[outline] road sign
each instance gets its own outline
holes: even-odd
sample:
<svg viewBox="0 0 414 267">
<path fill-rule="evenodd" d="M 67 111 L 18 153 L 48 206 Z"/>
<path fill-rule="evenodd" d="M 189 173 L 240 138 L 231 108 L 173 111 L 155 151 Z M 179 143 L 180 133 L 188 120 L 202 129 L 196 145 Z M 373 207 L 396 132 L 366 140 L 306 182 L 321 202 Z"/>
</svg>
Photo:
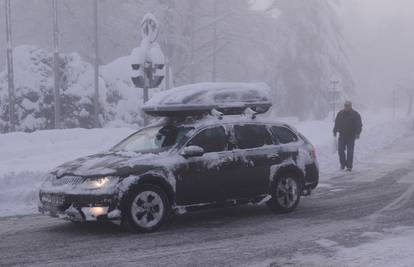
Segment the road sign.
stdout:
<svg viewBox="0 0 414 267">
<path fill-rule="evenodd" d="M 164 78 L 164 75 L 159 73 L 159 70 L 163 71 L 164 67 L 164 64 L 152 64 L 152 62 L 144 62 L 144 64 L 132 64 L 132 69 L 142 74 L 132 78 L 133 84 L 134 82 L 135 87 L 140 88 L 156 88 L 160 85 Z M 142 72 L 141 70 L 142 67 Z"/>
<path fill-rule="evenodd" d="M 144 17 L 141 23 L 141 35 L 143 39 L 148 41 L 150 43 L 154 43 L 158 37 L 159 31 L 158 21 L 156 20 L 155 16 L 150 13 L 147 13 Z"/>
<path fill-rule="evenodd" d="M 156 88 L 160 85 L 164 78 L 165 74 L 164 68 L 165 64 L 164 56 L 159 45 L 156 41 L 159 31 L 159 26 L 155 16 L 148 12 L 144 17 L 141 23 L 141 30 L 142 40 L 140 46 L 135 49 L 132 53 L 132 62 L 131 66 L 133 71 L 133 74 L 131 78 L 135 86 L 135 87 L 144 89 L 144 102 L 148 102 L 148 89 L 152 88 Z"/>
</svg>

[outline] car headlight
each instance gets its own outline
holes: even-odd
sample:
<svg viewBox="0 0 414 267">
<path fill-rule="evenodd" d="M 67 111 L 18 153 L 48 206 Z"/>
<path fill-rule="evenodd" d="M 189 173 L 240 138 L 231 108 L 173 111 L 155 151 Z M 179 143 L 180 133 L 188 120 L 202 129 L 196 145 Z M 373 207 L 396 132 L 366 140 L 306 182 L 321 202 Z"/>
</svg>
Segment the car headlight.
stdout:
<svg viewBox="0 0 414 267">
<path fill-rule="evenodd" d="M 50 173 L 48 173 L 44 178 L 42 184 L 41 183 L 41 188 L 48 187 L 46 186 L 51 186 L 53 181 L 56 179 L 56 176 Z"/>
<path fill-rule="evenodd" d="M 117 184 L 118 180 L 116 177 L 109 177 L 105 176 L 103 177 L 93 178 L 89 178 L 84 181 L 82 185 L 83 188 L 88 189 L 96 189 L 109 188 Z"/>
</svg>

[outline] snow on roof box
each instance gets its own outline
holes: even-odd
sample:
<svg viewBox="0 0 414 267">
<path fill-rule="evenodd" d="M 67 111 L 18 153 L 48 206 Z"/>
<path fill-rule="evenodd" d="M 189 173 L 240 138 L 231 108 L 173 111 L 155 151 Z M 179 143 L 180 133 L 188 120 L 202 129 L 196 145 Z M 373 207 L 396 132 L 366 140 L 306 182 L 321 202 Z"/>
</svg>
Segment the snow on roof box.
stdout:
<svg viewBox="0 0 414 267">
<path fill-rule="evenodd" d="M 250 108 L 258 113 L 263 113 L 269 110 L 272 105 L 269 86 L 264 83 L 198 83 L 174 88 L 159 93 L 155 95 L 143 106 L 142 110 L 149 115 L 158 116 L 184 116 L 201 115 L 215 109 L 225 114 L 241 114 L 246 108 Z"/>
</svg>

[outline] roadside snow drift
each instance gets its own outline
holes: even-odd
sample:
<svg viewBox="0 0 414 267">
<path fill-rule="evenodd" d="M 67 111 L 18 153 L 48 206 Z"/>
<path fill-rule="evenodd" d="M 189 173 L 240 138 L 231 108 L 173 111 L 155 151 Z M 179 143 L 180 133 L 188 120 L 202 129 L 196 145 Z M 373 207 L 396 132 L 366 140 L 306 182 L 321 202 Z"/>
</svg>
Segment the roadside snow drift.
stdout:
<svg viewBox="0 0 414 267">
<path fill-rule="evenodd" d="M 39 187 L 43 180 L 47 171 L 67 161 L 83 156 L 92 154 L 109 149 L 118 142 L 136 130 L 125 128 L 116 128 L 114 129 L 94 129 L 88 130 L 84 129 L 52 130 L 39 131 L 31 133 L 20 133 L 0 134 L 0 182 L 2 189 L 0 193 L 0 216 L 35 213 L 37 212 L 37 196 Z"/>
</svg>

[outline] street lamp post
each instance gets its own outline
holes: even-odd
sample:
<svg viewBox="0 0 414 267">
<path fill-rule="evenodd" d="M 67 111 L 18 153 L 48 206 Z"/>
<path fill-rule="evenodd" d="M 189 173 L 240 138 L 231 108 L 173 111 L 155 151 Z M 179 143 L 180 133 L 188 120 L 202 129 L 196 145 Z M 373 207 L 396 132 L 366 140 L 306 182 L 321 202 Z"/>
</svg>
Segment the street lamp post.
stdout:
<svg viewBox="0 0 414 267">
<path fill-rule="evenodd" d="M 94 0 L 94 7 L 93 5 L 94 13 L 94 53 L 95 51 L 94 60 L 94 126 L 96 129 L 99 125 L 99 53 L 98 32 L 98 0 Z"/>
<path fill-rule="evenodd" d="M 54 80 L 54 112 L 55 116 L 54 121 L 55 129 L 59 129 L 60 127 L 60 88 L 60 84 L 59 61 L 59 39 L 58 16 L 58 5 L 57 0 L 52 0 L 53 20 L 53 41 L 54 53 L 53 60 L 54 66 L 53 64 Z"/>
<path fill-rule="evenodd" d="M 216 68 L 217 62 L 217 29 L 218 5 L 218 1 L 216 0 L 214 0 L 213 5 L 214 22 L 213 25 L 213 48 L 212 71 L 212 82 L 216 82 L 216 78 L 217 66 Z"/>
<path fill-rule="evenodd" d="M 8 82 L 9 104 L 9 113 L 10 131 L 15 131 L 16 127 L 15 116 L 15 102 L 14 83 L 13 60 L 13 55 L 12 38 L 11 5 L 10 0 L 5 0 L 5 5 L 6 27 L 6 31 L 7 53 L 7 66 Z"/>
</svg>

